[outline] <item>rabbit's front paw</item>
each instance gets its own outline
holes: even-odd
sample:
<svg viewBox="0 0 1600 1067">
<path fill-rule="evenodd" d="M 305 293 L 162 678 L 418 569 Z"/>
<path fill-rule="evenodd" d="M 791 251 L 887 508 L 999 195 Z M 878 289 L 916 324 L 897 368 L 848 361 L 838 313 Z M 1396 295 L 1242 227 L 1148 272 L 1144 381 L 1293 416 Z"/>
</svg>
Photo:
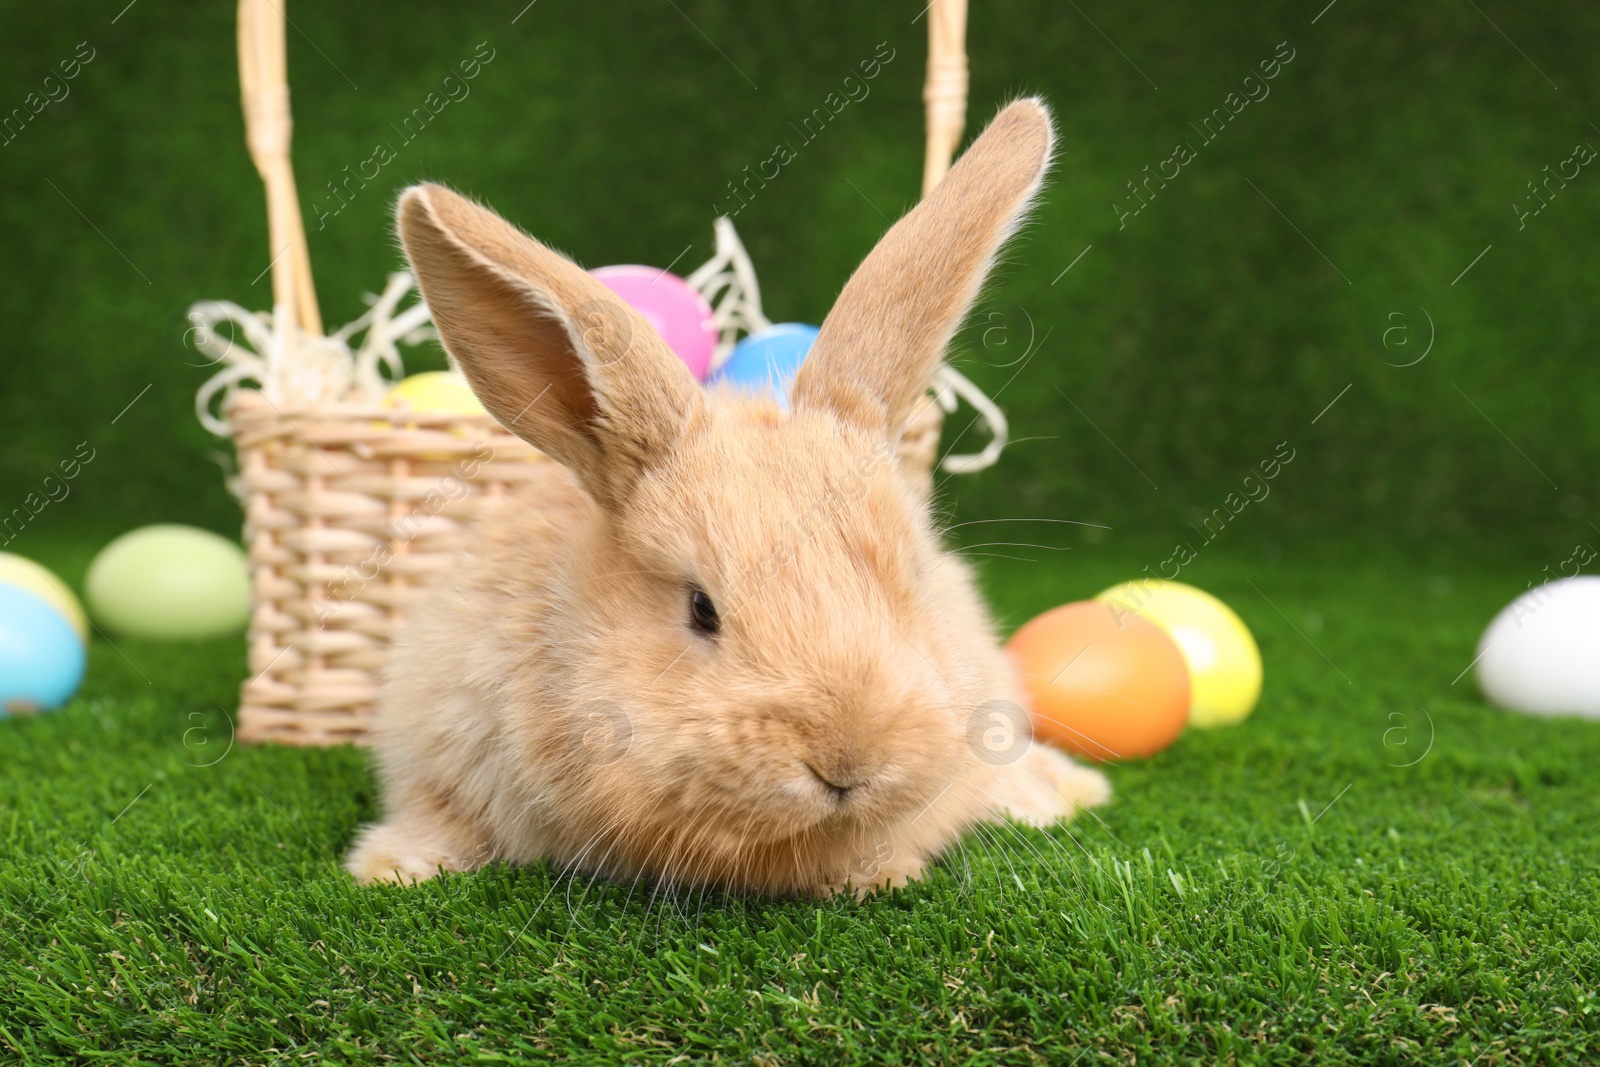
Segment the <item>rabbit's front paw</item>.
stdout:
<svg viewBox="0 0 1600 1067">
<path fill-rule="evenodd" d="M 920 855 L 899 855 L 892 843 L 885 842 L 851 864 L 849 869 L 818 888 L 817 895 L 849 894 L 859 900 L 882 890 L 901 887 L 920 878 L 927 864 L 926 858 Z"/>
<path fill-rule="evenodd" d="M 346 860 L 346 869 L 363 885 L 379 883 L 413 884 L 433 878 L 442 871 L 472 871 L 485 862 L 484 849 L 465 846 L 437 831 L 405 823 L 389 822 L 368 827 L 360 836 Z"/>
<path fill-rule="evenodd" d="M 997 812 L 1033 825 L 1044 826 L 1061 819 L 1070 818 L 1080 810 L 1105 803 L 1111 795 L 1110 783 L 1102 772 L 1074 761 L 1059 750 L 1035 741 L 1021 759 L 1007 768 L 1000 784 Z"/>
</svg>

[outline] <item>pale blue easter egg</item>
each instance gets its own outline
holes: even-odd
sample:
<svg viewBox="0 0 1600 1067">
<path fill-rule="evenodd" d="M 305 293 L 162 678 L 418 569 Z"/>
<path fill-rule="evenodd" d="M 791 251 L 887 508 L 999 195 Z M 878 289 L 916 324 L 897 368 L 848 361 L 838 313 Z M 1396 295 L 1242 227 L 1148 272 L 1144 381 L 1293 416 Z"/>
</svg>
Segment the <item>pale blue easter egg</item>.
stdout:
<svg viewBox="0 0 1600 1067">
<path fill-rule="evenodd" d="M 770 394 L 782 404 L 786 404 L 788 391 L 799 369 L 819 334 L 818 327 L 797 323 L 784 323 L 772 326 L 742 339 L 727 359 L 710 377 L 709 382 L 731 385 L 758 393 Z"/>
<path fill-rule="evenodd" d="M 84 645 L 67 619 L 45 599 L 15 586 L 0 584 L 0 716 L 52 710 L 66 702 L 77 690 L 83 678 L 86 664 Z"/>
</svg>

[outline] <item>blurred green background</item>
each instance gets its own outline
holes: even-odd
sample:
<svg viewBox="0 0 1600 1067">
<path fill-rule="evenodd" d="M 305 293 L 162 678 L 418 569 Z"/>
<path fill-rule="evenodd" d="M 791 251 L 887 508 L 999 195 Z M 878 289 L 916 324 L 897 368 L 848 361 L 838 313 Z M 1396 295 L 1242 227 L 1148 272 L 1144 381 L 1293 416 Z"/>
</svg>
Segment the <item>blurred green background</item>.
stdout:
<svg viewBox="0 0 1600 1067">
<path fill-rule="evenodd" d="M 953 354 L 956 364 L 1002 402 L 1018 439 L 996 470 L 948 486 L 960 515 L 1051 516 L 1111 525 L 1090 535 L 1164 547 L 1181 540 L 1284 441 L 1296 459 L 1223 533 L 1236 551 L 1346 554 L 1379 542 L 1412 558 L 1464 553 L 1537 572 L 1600 532 L 1600 371 L 1588 334 L 1600 279 L 1591 262 L 1600 222 L 1600 178 L 1586 166 L 1535 215 L 1530 185 L 1600 138 L 1590 69 L 1600 10 L 1548 4 L 1234 4 L 980 3 L 972 11 L 970 136 L 1008 96 L 1042 92 L 1057 110 L 1062 151 L 1045 203 Z M 919 3 L 751 6 L 724 2 L 433 4 L 397 0 L 381 5 L 292 5 L 289 39 L 296 164 L 325 321 L 345 323 L 400 262 L 388 223 L 395 192 L 419 178 L 453 183 L 589 266 L 626 261 L 690 268 L 710 255 L 713 203 L 726 203 L 726 185 L 788 141 L 798 155 L 737 218 L 774 320 L 820 321 L 848 273 L 919 190 L 925 38 Z M 148 521 L 187 521 L 236 534 L 240 520 L 217 461 L 229 448 L 196 425 L 191 398 L 208 371 L 183 342 L 189 303 L 214 297 L 261 309 L 270 301 L 263 193 L 242 141 L 231 4 L 9 4 L 0 43 L 0 109 L 19 107 L 85 41 L 94 56 L 54 101 L 0 146 L 0 428 L 0 513 L 9 513 L 85 440 L 96 457 L 9 549 L 53 538 L 92 541 Z M 883 43 L 895 54 L 861 99 L 808 144 L 793 129 Z M 483 41 L 495 58 L 411 143 L 395 127 Z M 1295 57 L 1210 144 L 1194 129 L 1266 59 Z M 1127 184 L 1168 157 L 1185 140 L 1197 157 L 1125 227 L 1114 205 L 1135 206 Z M 383 141 L 398 157 L 320 230 L 316 205 Z"/>
</svg>

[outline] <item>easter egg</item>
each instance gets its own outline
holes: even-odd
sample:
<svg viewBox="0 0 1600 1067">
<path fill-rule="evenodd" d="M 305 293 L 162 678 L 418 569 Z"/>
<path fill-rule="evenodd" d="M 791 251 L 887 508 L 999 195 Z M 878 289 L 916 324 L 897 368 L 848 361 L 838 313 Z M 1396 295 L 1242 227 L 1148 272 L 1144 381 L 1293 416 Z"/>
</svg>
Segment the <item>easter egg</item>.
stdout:
<svg viewBox="0 0 1600 1067">
<path fill-rule="evenodd" d="M 0 584 L 0 716 L 56 709 L 68 700 L 81 684 L 85 667 L 85 646 L 69 622 L 53 604 L 27 590 L 15 586 Z"/>
<path fill-rule="evenodd" d="M 1263 679 L 1263 664 L 1255 640 L 1239 616 L 1214 596 L 1184 583 L 1147 578 L 1106 589 L 1095 598 L 1122 612 L 1137 615 L 1161 627 L 1174 640 L 1189 667 L 1192 689 L 1189 723 L 1200 728 L 1235 723 L 1250 715 L 1259 700 Z"/>
<path fill-rule="evenodd" d="M 698 380 L 706 378 L 718 334 L 712 307 L 704 297 L 680 277 L 656 268 L 634 265 L 599 267 L 590 273 L 637 311 L 652 325 Z"/>
<path fill-rule="evenodd" d="M 91 564 L 85 584 L 88 602 L 94 617 L 109 629 L 134 636 L 162 640 L 200 639 L 234 633 L 242 628 L 250 615 L 251 589 L 246 557 L 237 544 L 212 532 L 188 526 L 165 524 L 142 527 L 122 535 L 103 548 Z"/>
<path fill-rule="evenodd" d="M 1007 646 L 1029 696 L 1035 737 L 1094 760 L 1140 758 L 1159 752 L 1179 736 L 1187 722 L 1190 699 L 1190 678 L 1183 656 L 1171 638 L 1156 624 L 1096 600 L 1058 606 L 1021 626 Z"/>
<path fill-rule="evenodd" d="M 411 375 L 391 387 L 385 397 L 385 406 L 398 409 L 409 408 L 414 411 L 464 415 L 479 415 L 487 413 L 464 376 L 452 371 L 433 371 Z"/>
<path fill-rule="evenodd" d="M 431 371 L 409 376 L 391 387 L 385 397 L 385 406 L 400 411 L 406 410 L 436 414 L 471 416 L 488 414 L 463 374 L 452 371 Z M 459 458 L 462 452 L 422 452 L 419 458 L 444 462 Z M 455 436 L 465 439 L 472 433 L 466 427 L 455 427 L 448 431 Z M 408 430 L 418 429 L 417 422 L 401 423 Z M 388 428 L 388 423 L 373 423 L 376 428 Z"/>
<path fill-rule="evenodd" d="M 1489 701 L 1506 708 L 1538 715 L 1575 715 L 1600 719 L 1600 576 L 1577 576 L 1543 584 L 1522 594 L 1494 618 L 1477 646 L 1476 674 L 1481 689 Z"/>
<path fill-rule="evenodd" d="M 784 323 L 773 326 L 741 339 L 726 360 L 707 380 L 714 383 L 724 383 L 760 393 L 771 392 L 781 403 L 786 404 L 789 387 L 820 332 L 817 327 L 798 323 Z"/>
<path fill-rule="evenodd" d="M 81 603 L 69 587 L 48 569 L 33 561 L 13 554 L 0 552 L 0 585 L 8 585 L 33 593 L 57 610 L 69 623 L 82 641 L 87 641 L 87 622 Z"/>
</svg>

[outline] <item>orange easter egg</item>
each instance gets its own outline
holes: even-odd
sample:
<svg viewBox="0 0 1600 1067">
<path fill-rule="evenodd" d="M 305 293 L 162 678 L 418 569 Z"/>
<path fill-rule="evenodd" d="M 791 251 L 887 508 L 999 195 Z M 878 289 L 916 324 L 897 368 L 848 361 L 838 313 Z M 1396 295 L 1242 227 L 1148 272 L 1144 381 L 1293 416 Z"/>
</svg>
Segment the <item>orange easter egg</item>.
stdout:
<svg viewBox="0 0 1600 1067">
<path fill-rule="evenodd" d="M 1007 645 L 1029 694 L 1035 737 L 1096 761 L 1147 757 L 1171 745 L 1187 724 L 1191 692 L 1189 671 L 1180 650 L 1163 629 L 1139 616 L 1114 610 L 1103 602 L 1085 601 L 1054 608 L 1023 625 Z"/>
</svg>

